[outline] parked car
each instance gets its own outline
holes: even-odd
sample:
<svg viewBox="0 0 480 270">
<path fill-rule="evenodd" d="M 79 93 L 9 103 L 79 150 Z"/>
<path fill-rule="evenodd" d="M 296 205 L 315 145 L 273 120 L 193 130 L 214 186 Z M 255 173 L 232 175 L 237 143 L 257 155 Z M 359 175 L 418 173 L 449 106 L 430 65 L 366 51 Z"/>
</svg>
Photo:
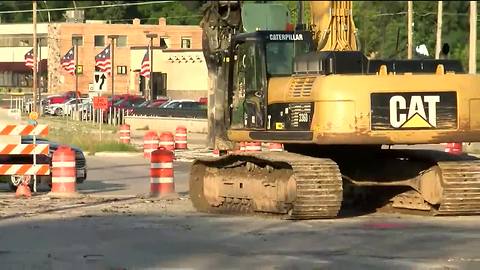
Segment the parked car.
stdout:
<svg viewBox="0 0 480 270">
<path fill-rule="evenodd" d="M 80 98 L 80 94 L 78 91 L 77 93 L 74 91 L 68 91 L 63 94 L 59 96 L 54 96 L 50 98 L 49 99 L 49 104 L 58 104 L 63 103 L 73 98 Z"/>
<path fill-rule="evenodd" d="M 160 106 L 159 108 L 179 109 L 202 109 L 203 105 L 200 102 L 192 100 L 172 100 Z"/>
<path fill-rule="evenodd" d="M 81 149 L 77 148 L 73 146 L 69 146 L 75 153 L 76 177 L 76 181 L 78 184 L 82 183 L 86 180 L 87 176 L 87 163 L 84 154 Z M 37 138 L 36 141 L 37 144 L 49 144 L 49 152 L 48 156 L 44 155 L 37 155 L 37 164 L 51 164 L 51 159 L 54 151 L 56 151 L 60 145 L 60 144 L 41 138 Z M 9 155 L 0 155 L 0 163 L 5 164 L 33 164 L 33 155 L 19 155 L 15 156 Z M 37 176 L 37 181 L 51 185 L 51 175 L 49 176 Z M 26 136 L 22 138 L 22 144 L 32 144 L 34 139 L 30 136 Z M 14 190 L 16 189 L 16 182 L 12 176 L 9 184 L 11 189 Z"/>
<path fill-rule="evenodd" d="M 199 97 L 199 102 L 204 105 L 208 105 L 208 98 L 206 97 L 201 97 L 200 99 Z"/>
<path fill-rule="evenodd" d="M 83 110 L 83 107 L 86 107 L 90 100 L 91 99 L 81 98 L 73 98 L 63 103 L 56 104 L 52 104 L 47 107 L 46 113 L 53 115 L 61 116 L 65 114 L 70 115 L 76 108 L 78 103 L 79 110 Z"/>
<path fill-rule="evenodd" d="M 170 101 L 170 98 L 166 97 L 157 97 L 157 99 L 151 100 L 147 100 L 137 106 L 134 107 L 139 108 L 144 108 L 148 107 L 149 108 L 157 108 L 167 102 Z"/>
</svg>

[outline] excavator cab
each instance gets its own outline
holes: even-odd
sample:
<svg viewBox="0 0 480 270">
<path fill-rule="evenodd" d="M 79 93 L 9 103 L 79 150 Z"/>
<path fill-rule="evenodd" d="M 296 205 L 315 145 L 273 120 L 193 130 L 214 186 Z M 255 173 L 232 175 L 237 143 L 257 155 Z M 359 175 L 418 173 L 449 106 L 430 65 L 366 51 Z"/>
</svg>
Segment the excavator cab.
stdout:
<svg viewBox="0 0 480 270">
<path fill-rule="evenodd" d="M 230 129 L 266 130 L 271 124 L 267 117 L 268 113 L 267 111 L 268 83 L 270 78 L 275 77 L 289 77 L 293 74 L 295 59 L 298 56 L 307 54 L 313 51 L 313 42 L 311 33 L 304 31 L 256 31 L 256 32 L 241 34 L 236 36 L 232 41 L 230 49 L 230 56 L 228 78 L 228 96 L 230 107 Z"/>
</svg>

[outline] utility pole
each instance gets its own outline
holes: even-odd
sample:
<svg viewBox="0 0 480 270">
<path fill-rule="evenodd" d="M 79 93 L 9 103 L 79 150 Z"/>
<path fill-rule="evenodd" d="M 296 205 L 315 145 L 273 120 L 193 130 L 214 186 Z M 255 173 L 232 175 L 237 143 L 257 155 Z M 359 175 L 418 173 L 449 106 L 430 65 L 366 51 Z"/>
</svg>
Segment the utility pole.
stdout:
<svg viewBox="0 0 480 270">
<path fill-rule="evenodd" d="M 114 96 L 115 92 L 114 87 L 114 78 L 115 68 L 114 61 L 115 57 L 114 57 L 115 39 L 116 39 L 120 36 L 118 35 L 108 35 L 108 39 L 109 37 L 111 40 L 111 66 L 112 64 L 111 73 L 112 71 L 111 75 L 112 99 L 112 108 L 114 108 Z"/>
<path fill-rule="evenodd" d="M 73 39 L 74 43 L 74 47 L 75 65 L 75 90 L 76 104 L 75 108 L 77 113 L 78 113 L 78 74 L 78 50 L 79 36 L 75 35 L 74 35 Z"/>
<path fill-rule="evenodd" d="M 442 1 L 438 1 L 437 6 L 438 4 L 437 19 L 436 42 L 435 59 L 439 59 L 442 45 L 441 41 L 442 35 L 442 25 L 443 7 L 443 3 Z"/>
<path fill-rule="evenodd" d="M 149 78 L 150 86 L 150 90 L 147 99 L 149 100 L 153 100 L 153 77 L 153 39 L 158 37 L 158 35 L 153 33 L 147 33 L 145 37 L 150 38 L 150 74 Z"/>
<path fill-rule="evenodd" d="M 476 74 L 476 50 L 477 28 L 477 5 L 476 1 L 470 1 L 470 21 L 469 50 L 469 73 L 472 74 Z"/>
<path fill-rule="evenodd" d="M 37 41 L 36 16 L 37 2 L 33 0 L 33 14 L 32 18 L 33 22 L 33 70 L 33 85 L 32 90 L 33 94 L 32 111 L 37 112 L 37 82 Z"/>
<path fill-rule="evenodd" d="M 39 73 L 38 80 L 40 83 L 41 79 L 42 75 L 41 62 L 42 58 L 41 53 L 41 44 L 42 38 L 38 38 L 37 43 L 38 41 L 39 62 L 38 60 L 39 65 L 38 72 Z M 39 115 L 40 114 L 42 113 L 41 100 L 41 92 L 42 88 L 38 82 L 38 108 L 37 106 Z"/>
<path fill-rule="evenodd" d="M 412 59 L 413 51 L 413 3 L 412 1 L 408 1 L 408 13 L 407 18 L 408 16 L 407 23 L 407 29 L 408 31 L 407 36 L 408 34 L 407 41 L 407 57 L 408 59 Z"/>
</svg>

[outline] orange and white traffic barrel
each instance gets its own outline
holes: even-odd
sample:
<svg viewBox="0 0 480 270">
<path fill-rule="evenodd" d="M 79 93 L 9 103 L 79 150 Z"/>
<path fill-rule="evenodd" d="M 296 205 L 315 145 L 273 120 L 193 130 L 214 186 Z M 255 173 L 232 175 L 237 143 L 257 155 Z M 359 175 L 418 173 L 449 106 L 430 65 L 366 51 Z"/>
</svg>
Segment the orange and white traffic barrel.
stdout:
<svg viewBox="0 0 480 270">
<path fill-rule="evenodd" d="M 176 128 L 175 137 L 175 149 L 178 149 L 183 150 L 187 149 L 187 128 L 184 126 L 179 126 Z"/>
<path fill-rule="evenodd" d="M 119 131 L 120 143 L 130 144 L 131 137 L 130 132 L 130 125 L 126 124 L 122 125 L 121 124 Z"/>
<path fill-rule="evenodd" d="M 50 195 L 58 195 L 63 196 L 76 195 L 76 174 L 75 153 L 72 149 L 66 146 L 61 146 L 53 153 L 52 160 L 52 167 L 51 171 L 52 177 L 52 186 L 51 190 Z"/>
<path fill-rule="evenodd" d="M 148 131 L 144 136 L 144 158 L 150 158 L 151 154 L 154 150 L 158 149 L 158 137 L 156 132 L 154 131 Z"/>
<path fill-rule="evenodd" d="M 458 155 L 463 153 L 462 144 L 463 143 L 447 143 L 445 148 L 445 152 L 452 154 L 456 154 Z"/>
<path fill-rule="evenodd" d="M 161 196 L 169 194 L 175 193 L 174 179 L 173 160 L 173 152 L 162 147 L 159 148 L 151 153 L 150 181 L 150 196 Z"/>
<path fill-rule="evenodd" d="M 261 147 L 261 142 L 245 142 L 245 152 L 258 152 L 262 150 Z"/>
<path fill-rule="evenodd" d="M 240 142 L 239 145 L 239 151 L 242 152 L 246 151 L 245 143 L 246 144 L 245 142 Z"/>
<path fill-rule="evenodd" d="M 170 132 L 162 132 L 159 137 L 159 147 L 164 147 L 166 150 L 173 151 L 175 150 L 175 146 L 174 137 L 172 133 Z"/>
<path fill-rule="evenodd" d="M 279 143 L 269 143 L 268 147 L 269 151 L 274 152 L 279 152 L 283 151 L 283 144 Z"/>
</svg>

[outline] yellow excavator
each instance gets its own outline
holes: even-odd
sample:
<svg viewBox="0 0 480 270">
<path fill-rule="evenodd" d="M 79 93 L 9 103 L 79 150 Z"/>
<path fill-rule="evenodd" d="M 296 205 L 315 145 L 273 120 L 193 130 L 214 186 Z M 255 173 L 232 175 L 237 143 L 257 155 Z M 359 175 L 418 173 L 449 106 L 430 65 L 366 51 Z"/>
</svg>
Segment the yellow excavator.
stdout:
<svg viewBox="0 0 480 270">
<path fill-rule="evenodd" d="M 367 200 L 378 200 L 397 208 L 414 209 L 437 215 L 480 214 L 480 161 L 467 155 L 453 155 L 439 151 L 384 149 L 381 145 L 442 143 L 451 142 L 475 142 L 480 140 L 480 76 L 464 74 L 461 64 L 455 60 L 435 60 L 431 59 L 397 60 L 367 59 L 357 48 L 351 1 L 310 1 L 311 22 L 309 27 L 301 22 L 295 26 L 290 25 L 288 10 L 276 2 L 208 1 L 203 8 L 204 52 L 215 92 L 209 99 L 215 109 L 209 115 L 218 147 L 224 150 L 232 149 L 240 142 L 275 142 L 285 144 L 285 152 L 261 152 L 229 153 L 216 158 L 197 159 L 192 165 L 190 183 L 190 196 L 195 209 L 203 212 L 236 214 L 249 213 L 274 213 L 294 219 L 331 218 L 338 216 L 341 207 Z"/>
</svg>

